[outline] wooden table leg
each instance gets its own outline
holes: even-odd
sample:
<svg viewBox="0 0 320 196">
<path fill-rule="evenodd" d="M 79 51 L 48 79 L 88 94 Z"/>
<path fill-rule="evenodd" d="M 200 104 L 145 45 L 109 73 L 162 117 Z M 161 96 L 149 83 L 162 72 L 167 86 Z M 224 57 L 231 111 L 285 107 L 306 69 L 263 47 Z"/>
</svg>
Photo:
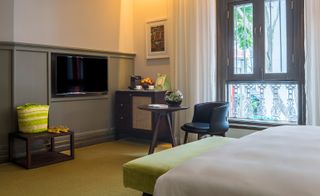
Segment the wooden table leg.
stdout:
<svg viewBox="0 0 320 196">
<path fill-rule="evenodd" d="M 70 136 L 70 155 L 72 158 L 73 160 L 74 158 L 74 133 L 72 132 Z"/>
<path fill-rule="evenodd" d="M 31 143 L 33 143 L 29 140 L 31 139 L 27 139 L 25 140 L 26 144 L 26 165 L 28 169 L 31 168 L 31 160 L 32 162 L 31 157 Z"/>
<path fill-rule="evenodd" d="M 160 120 L 161 122 L 161 117 L 162 115 L 160 113 L 157 115 L 157 119 L 155 129 L 153 133 L 153 137 L 152 142 L 149 149 L 149 153 L 147 154 L 152 154 L 154 151 L 156 144 L 159 130 Z"/>
<path fill-rule="evenodd" d="M 184 144 L 186 144 L 188 140 L 188 133 L 189 132 L 185 131 L 184 142 Z"/>
<path fill-rule="evenodd" d="M 9 157 L 8 157 L 10 162 L 11 161 L 13 160 L 14 148 L 14 138 L 12 134 L 9 134 Z"/>
<path fill-rule="evenodd" d="M 169 128 L 171 139 L 172 143 L 172 147 L 175 147 L 176 145 L 175 137 L 174 136 L 174 132 L 172 126 L 171 117 L 170 113 L 168 113 L 166 114 L 167 120 L 167 121 Z"/>
<path fill-rule="evenodd" d="M 55 151 L 55 143 L 54 138 L 53 136 L 50 140 L 51 142 L 50 146 L 51 145 L 50 151 L 53 152 Z"/>
</svg>

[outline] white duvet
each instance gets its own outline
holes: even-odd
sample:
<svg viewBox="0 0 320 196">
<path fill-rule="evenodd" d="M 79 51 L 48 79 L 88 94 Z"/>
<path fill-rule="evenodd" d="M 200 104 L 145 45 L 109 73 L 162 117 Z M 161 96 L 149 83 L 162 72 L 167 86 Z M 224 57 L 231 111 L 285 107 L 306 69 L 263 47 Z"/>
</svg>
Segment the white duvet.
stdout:
<svg viewBox="0 0 320 196">
<path fill-rule="evenodd" d="M 284 126 L 264 130 L 242 138 L 223 147 L 204 154 L 193 159 L 169 171 L 158 179 L 155 186 L 154 196 L 261 196 L 320 196 L 320 128 L 308 126 Z"/>
</svg>

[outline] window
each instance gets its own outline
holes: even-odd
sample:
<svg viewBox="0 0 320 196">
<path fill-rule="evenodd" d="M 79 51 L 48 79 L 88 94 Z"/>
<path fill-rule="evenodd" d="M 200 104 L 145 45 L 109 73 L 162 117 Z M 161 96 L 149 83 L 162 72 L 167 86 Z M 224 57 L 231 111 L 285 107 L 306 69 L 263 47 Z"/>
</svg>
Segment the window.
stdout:
<svg viewBox="0 0 320 196">
<path fill-rule="evenodd" d="M 234 36 L 233 41 L 234 59 L 233 57 L 234 69 L 234 74 L 253 74 L 253 60 L 254 62 L 253 55 L 254 50 L 253 47 L 253 6 L 251 2 L 247 4 L 242 4 L 233 6 L 233 11 L 234 15 L 233 20 L 233 34 Z"/>
<path fill-rule="evenodd" d="M 219 76 L 224 82 L 220 85 L 226 90 L 222 94 L 222 98 L 229 101 L 230 105 L 229 115 L 230 119 L 238 122 L 245 123 L 251 122 L 255 123 L 292 124 L 302 124 L 304 119 L 303 114 L 304 86 L 303 65 L 303 55 L 303 23 L 303 0 L 220 0 L 218 3 L 218 10 L 227 10 L 227 12 L 218 14 L 218 35 L 220 40 L 218 43 L 222 48 L 226 48 L 226 52 L 221 51 L 218 60 L 220 67 L 220 73 L 225 73 L 225 77 Z M 225 53 L 226 60 L 222 59 Z"/>
</svg>

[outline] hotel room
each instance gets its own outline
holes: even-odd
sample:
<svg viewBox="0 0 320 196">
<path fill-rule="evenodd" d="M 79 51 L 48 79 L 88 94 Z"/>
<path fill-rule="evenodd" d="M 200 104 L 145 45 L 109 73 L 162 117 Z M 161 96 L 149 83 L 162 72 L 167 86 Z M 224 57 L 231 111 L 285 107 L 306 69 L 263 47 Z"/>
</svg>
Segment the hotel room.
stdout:
<svg viewBox="0 0 320 196">
<path fill-rule="evenodd" d="M 112 196 L 129 195 L 179 196 L 186 195 L 243 196 L 320 195 L 320 173 L 318 167 L 320 163 L 320 104 L 318 100 L 320 93 L 320 55 L 318 49 L 320 29 L 319 23 L 320 3 L 316 0 L 83 0 L 41 0 L 0 0 L 0 196 L 37 195 L 108 195 Z"/>
</svg>

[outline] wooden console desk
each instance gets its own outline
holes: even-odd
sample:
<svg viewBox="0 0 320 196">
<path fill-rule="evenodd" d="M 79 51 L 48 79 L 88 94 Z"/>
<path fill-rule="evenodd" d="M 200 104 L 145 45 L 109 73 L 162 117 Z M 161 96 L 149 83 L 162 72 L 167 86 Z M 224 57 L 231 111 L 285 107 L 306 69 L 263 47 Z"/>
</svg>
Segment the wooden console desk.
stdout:
<svg viewBox="0 0 320 196">
<path fill-rule="evenodd" d="M 153 131 L 155 127 L 157 118 L 156 114 L 151 113 L 147 111 L 143 111 L 137 108 L 139 105 L 156 104 L 161 104 L 165 103 L 164 96 L 166 91 L 148 90 L 117 90 L 115 96 L 115 116 L 116 140 L 125 137 L 132 137 L 151 140 L 153 135 Z M 167 131 L 169 128 L 167 123 L 165 119 L 160 121 L 159 130 L 159 139 L 163 141 L 171 141 L 170 135 Z"/>
</svg>

